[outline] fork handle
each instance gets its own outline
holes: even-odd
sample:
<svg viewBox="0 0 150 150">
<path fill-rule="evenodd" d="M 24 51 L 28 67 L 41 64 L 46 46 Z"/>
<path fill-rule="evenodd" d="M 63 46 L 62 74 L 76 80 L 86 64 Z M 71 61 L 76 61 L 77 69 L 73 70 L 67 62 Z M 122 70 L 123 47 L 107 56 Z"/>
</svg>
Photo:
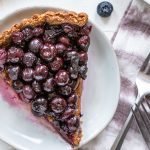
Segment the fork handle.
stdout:
<svg viewBox="0 0 150 150">
<path fill-rule="evenodd" d="M 124 140 L 129 129 L 134 117 L 132 111 L 130 111 L 130 112 L 127 119 L 124 124 L 115 141 L 112 147 L 111 146 L 111 150 L 120 150 Z"/>
<path fill-rule="evenodd" d="M 122 146 L 124 140 L 126 136 L 132 122 L 134 118 L 134 116 L 132 112 L 132 110 L 130 110 L 130 112 L 124 124 L 117 137 L 113 145 L 112 144 L 111 150 L 120 150 Z M 136 101 L 137 105 L 140 100 L 140 96 L 137 96 Z M 132 107 L 133 111 L 136 111 L 135 103 Z"/>
</svg>

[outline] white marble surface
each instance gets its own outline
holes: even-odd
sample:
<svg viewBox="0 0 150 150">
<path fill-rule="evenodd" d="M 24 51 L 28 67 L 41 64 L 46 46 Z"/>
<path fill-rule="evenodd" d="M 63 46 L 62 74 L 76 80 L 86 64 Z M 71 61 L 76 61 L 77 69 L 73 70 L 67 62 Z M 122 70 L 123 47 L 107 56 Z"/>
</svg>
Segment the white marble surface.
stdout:
<svg viewBox="0 0 150 150">
<path fill-rule="evenodd" d="M 90 20 L 91 20 L 97 24 L 98 24 L 100 29 L 104 31 L 108 38 L 111 39 L 112 36 L 116 30 L 121 19 L 128 5 L 130 0 L 107 0 L 109 1 L 113 4 L 114 8 L 114 10 L 110 18 L 102 18 L 97 15 L 96 10 L 97 4 L 102 1 L 100 0 L 18 0 L 0 0 L 0 23 L 1 21 L 1 20 L 4 16 L 9 14 L 18 9 L 20 9 L 26 7 L 46 6 L 50 6 L 67 9 L 76 11 L 80 12 L 81 11 L 86 12 L 89 16 Z M 0 142 L 0 150 L 15 150 L 12 147 L 1 141 Z"/>
</svg>

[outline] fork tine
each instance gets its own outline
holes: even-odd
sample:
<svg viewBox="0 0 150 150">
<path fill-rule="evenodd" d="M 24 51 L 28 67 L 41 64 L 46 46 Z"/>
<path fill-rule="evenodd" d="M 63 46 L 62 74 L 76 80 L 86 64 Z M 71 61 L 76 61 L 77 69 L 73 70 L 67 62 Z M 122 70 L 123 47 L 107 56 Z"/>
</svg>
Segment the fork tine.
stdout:
<svg viewBox="0 0 150 150">
<path fill-rule="evenodd" d="M 145 98 L 145 101 L 149 108 L 150 110 L 150 105 L 148 101 L 147 102 L 147 98 Z"/>
<path fill-rule="evenodd" d="M 141 105 L 145 113 L 145 115 L 147 118 L 149 125 L 150 123 L 150 117 L 143 103 L 141 103 Z"/>
<path fill-rule="evenodd" d="M 131 108 L 133 115 L 136 121 L 140 131 L 144 139 L 146 144 L 147 144 L 147 145 L 150 150 L 150 139 L 149 141 L 145 133 L 143 132 L 145 132 L 143 128 L 142 129 L 142 125 L 140 125 L 140 121 L 139 121 L 135 111 L 134 112 L 133 108 Z M 150 137 L 149 135 L 148 137 Z"/>
<path fill-rule="evenodd" d="M 148 131 L 150 135 L 150 131 L 146 121 L 145 120 L 142 113 L 137 104 L 135 104 L 138 112 L 139 112 L 139 113 L 144 125 Z"/>
<path fill-rule="evenodd" d="M 142 72 L 146 69 L 150 59 L 150 52 L 142 65 L 141 69 L 139 70 Z"/>
</svg>

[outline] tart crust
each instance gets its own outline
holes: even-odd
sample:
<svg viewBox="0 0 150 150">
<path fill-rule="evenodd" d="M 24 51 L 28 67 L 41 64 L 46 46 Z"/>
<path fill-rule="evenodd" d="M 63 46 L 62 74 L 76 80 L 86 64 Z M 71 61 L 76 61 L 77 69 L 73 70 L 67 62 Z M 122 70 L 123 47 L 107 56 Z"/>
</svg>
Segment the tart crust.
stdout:
<svg viewBox="0 0 150 150">
<path fill-rule="evenodd" d="M 88 22 L 88 18 L 87 14 L 83 13 L 77 13 L 69 11 L 48 11 L 42 14 L 36 14 L 32 16 L 33 17 L 27 19 L 23 19 L 20 23 L 14 25 L 9 29 L 0 34 L 0 47 L 7 46 L 10 44 L 10 38 L 12 33 L 16 31 L 20 31 L 21 30 L 27 26 L 31 26 L 33 27 L 41 25 L 44 23 L 55 24 L 60 24 L 67 23 L 74 24 L 79 26 L 83 26 Z M 82 79 L 79 79 L 75 89 L 76 94 L 77 92 L 78 97 L 78 101 L 76 115 L 80 117 L 81 113 L 81 103 L 82 87 L 83 83 Z M 72 145 L 74 146 L 78 146 L 82 136 L 82 132 L 80 128 L 72 137 L 72 140 L 68 141 L 67 137 L 66 139 L 62 134 L 60 135 L 66 140 Z M 10 85 L 11 85 L 11 81 L 5 76 L 7 76 L 5 72 L 4 71 L 1 75 L 3 76 L 3 80 L 7 78 L 6 82 Z M 49 117 L 46 119 L 50 122 L 52 122 L 54 120 L 50 117 Z M 55 126 L 54 128 L 56 129 Z"/>
<path fill-rule="evenodd" d="M 36 14 L 32 16 L 33 17 L 27 19 L 23 19 L 20 23 L 14 25 L 9 29 L 5 31 L 1 34 L 0 35 L 0 46 L 7 46 L 10 42 L 10 38 L 12 33 L 16 31 L 18 31 L 26 27 L 26 26 L 30 26 L 34 27 L 42 24 L 46 22 L 46 23 L 53 24 L 59 24 L 68 23 L 77 25 L 82 26 L 83 26 L 87 23 L 88 19 L 88 17 L 86 13 L 77 13 L 69 11 L 48 11 L 42 14 Z"/>
</svg>

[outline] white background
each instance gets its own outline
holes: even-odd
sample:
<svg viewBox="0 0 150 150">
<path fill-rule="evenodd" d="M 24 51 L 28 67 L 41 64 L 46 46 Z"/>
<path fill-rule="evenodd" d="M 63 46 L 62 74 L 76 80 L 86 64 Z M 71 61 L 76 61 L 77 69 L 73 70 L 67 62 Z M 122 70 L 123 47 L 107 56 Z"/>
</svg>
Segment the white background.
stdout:
<svg viewBox="0 0 150 150">
<path fill-rule="evenodd" d="M 128 5 L 130 0 L 107 0 L 109 1 L 113 4 L 114 10 L 111 16 L 111 17 L 106 18 L 102 18 L 97 15 L 96 10 L 97 4 L 101 2 L 101 0 L 0 0 L 0 24 L 2 19 L 2 18 L 7 15 L 18 9 L 20 9 L 26 7 L 46 6 L 50 6 L 67 9 L 79 12 L 86 12 L 89 16 L 90 20 L 96 23 L 102 31 L 104 31 L 107 37 L 110 39 L 116 30 L 121 19 Z M 12 150 L 15 149 L 10 146 L 1 141 L 0 142 L 0 150 Z"/>
</svg>

